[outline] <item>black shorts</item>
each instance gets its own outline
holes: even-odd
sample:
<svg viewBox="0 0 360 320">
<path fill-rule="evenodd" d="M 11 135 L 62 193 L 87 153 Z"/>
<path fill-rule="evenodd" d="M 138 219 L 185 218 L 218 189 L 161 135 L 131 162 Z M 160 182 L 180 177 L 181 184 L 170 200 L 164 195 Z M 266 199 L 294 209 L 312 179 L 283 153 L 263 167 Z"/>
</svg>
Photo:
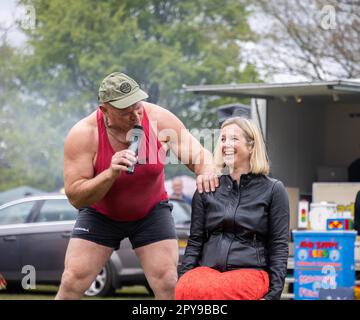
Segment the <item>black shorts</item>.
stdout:
<svg viewBox="0 0 360 320">
<path fill-rule="evenodd" d="M 72 238 L 78 238 L 90 241 L 105 246 L 113 248 L 116 250 L 119 249 L 121 240 L 128 237 L 132 245 L 133 249 L 156 242 L 167 239 L 177 239 L 173 217 L 171 213 L 173 205 L 167 201 L 162 201 L 155 205 L 149 214 L 143 218 L 135 221 L 124 222 L 120 221 L 115 221 L 100 213 L 96 210 L 90 207 L 80 208 L 72 234 Z"/>
</svg>

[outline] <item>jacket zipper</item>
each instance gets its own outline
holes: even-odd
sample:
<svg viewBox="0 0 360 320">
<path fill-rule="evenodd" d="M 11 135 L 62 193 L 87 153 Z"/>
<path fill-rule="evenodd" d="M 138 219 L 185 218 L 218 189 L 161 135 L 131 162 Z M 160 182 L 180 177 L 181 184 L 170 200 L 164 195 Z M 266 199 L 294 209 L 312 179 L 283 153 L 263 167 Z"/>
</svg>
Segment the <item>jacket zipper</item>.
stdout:
<svg viewBox="0 0 360 320">
<path fill-rule="evenodd" d="M 233 228 L 235 228 L 235 224 L 236 214 L 238 208 L 240 204 L 241 198 L 241 185 L 239 181 L 239 196 L 237 205 L 234 213 L 233 220 Z M 235 237 L 235 233 L 233 233 L 232 236 L 233 236 L 230 242 L 225 263 L 225 269 L 227 269 L 229 254 L 230 249 Z"/>
<path fill-rule="evenodd" d="M 255 248 L 258 262 L 259 266 L 261 264 L 260 259 L 259 251 L 257 246 L 256 239 L 256 234 L 254 234 L 253 240 L 253 244 Z"/>
</svg>

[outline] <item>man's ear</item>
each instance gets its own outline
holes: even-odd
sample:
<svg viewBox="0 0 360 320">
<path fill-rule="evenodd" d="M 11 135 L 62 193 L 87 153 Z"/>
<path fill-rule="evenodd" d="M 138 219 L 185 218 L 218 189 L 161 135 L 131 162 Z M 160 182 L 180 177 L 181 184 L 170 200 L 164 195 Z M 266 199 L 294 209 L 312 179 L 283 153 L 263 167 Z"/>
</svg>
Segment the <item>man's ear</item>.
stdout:
<svg viewBox="0 0 360 320">
<path fill-rule="evenodd" d="M 107 113 L 107 109 L 105 105 L 105 103 L 104 103 L 99 106 L 99 107 L 102 112 L 106 114 Z"/>
</svg>

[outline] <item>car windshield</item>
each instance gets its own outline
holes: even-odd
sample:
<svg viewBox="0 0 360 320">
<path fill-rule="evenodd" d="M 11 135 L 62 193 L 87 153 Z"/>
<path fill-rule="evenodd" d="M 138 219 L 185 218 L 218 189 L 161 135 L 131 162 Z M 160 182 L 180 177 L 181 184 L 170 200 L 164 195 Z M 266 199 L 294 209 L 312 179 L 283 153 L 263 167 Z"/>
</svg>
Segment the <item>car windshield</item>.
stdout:
<svg viewBox="0 0 360 320">
<path fill-rule="evenodd" d="M 191 215 L 191 206 L 185 202 L 179 201 L 169 200 L 173 204 L 173 208 L 172 212 L 174 219 L 175 224 L 183 224 L 190 223 Z"/>
</svg>

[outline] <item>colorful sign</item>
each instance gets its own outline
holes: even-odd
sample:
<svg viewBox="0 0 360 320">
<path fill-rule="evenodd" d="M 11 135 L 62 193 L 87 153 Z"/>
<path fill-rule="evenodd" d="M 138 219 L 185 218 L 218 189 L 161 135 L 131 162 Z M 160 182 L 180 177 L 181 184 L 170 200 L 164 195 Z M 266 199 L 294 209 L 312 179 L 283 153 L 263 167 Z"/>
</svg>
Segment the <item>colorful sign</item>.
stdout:
<svg viewBox="0 0 360 320">
<path fill-rule="evenodd" d="M 5 290 L 7 286 L 7 283 L 5 279 L 0 272 L 0 290 Z"/>
<path fill-rule="evenodd" d="M 341 218 L 337 219 L 327 219 L 327 230 L 349 230 L 353 229 L 353 224 L 352 219 L 348 219 Z"/>
<path fill-rule="evenodd" d="M 299 203 L 298 210 L 298 228 L 303 229 L 307 229 L 308 227 L 308 222 L 309 206 L 309 202 L 305 200 L 301 200 Z"/>
<path fill-rule="evenodd" d="M 348 214 L 349 216 L 349 218 L 354 218 L 354 214 L 355 206 L 354 202 L 351 203 L 347 205 L 339 204 L 337 206 L 337 212 L 343 217 L 348 218 L 344 215 Z"/>
<path fill-rule="evenodd" d="M 341 287 L 353 287 L 355 280 L 354 255 L 354 245 L 356 232 L 352 231 L 293 231 L 295 248 L 294 257 L 294 276 L 295 280 L 294 287 L 295 299 L 302 300 L 319 300 L 319 293 L 321 289 L 335 289 Z"/>
</svg>

